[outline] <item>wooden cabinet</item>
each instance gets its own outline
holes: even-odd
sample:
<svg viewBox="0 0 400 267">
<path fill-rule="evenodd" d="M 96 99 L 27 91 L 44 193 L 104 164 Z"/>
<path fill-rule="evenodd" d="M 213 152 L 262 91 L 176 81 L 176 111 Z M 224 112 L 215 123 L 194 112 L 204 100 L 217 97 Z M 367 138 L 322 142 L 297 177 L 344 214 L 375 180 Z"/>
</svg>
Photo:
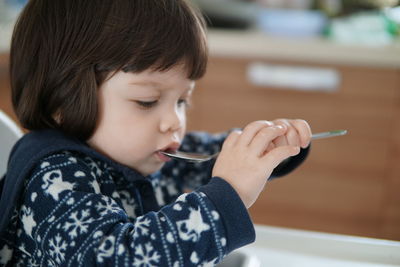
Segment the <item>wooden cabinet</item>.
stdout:
<svg viewBox="0 0 400 267">
<path fill-rule="evenodd" d="M 288 62 L 265 60 L 263 62 L 295 65 L 327 67 L 335 69 L 341 77 L 341 83 L 337 91 L 331 93 L 298 91 L 287 88 L 272 88 L 252 85 L 247 78 L 247 69 L 250 63 L 261 59 L 223 57 L 213 56 L 210 60 L 207 75 L 197 83 L 193 101 L 193 108 L 190 112 L 189 129 L 217 132 L 234 127 L 242 127 L 253 120 L 283 118 L 302 118 L 309 122 L 314 132 L 346 128 L 349 132 L 347 136 L 315 141 L 308 159 L 300 168 L 286 177 L 269 182 L 261 196 L 250 210 L 255 223 L 338 233 L 400 240 L 400 125 L 399 121 L 400 109 L 400 71 L 395 68 L 377 68 L 343 65 L 312 64 L 305 62 Z"/>
</svg>

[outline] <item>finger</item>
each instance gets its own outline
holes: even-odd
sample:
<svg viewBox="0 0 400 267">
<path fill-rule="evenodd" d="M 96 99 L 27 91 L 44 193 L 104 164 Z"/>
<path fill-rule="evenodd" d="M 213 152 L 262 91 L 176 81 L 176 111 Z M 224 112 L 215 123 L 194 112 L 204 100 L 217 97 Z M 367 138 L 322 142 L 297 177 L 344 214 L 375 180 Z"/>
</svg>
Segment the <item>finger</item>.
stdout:
<svg viewBox="0 0 400 267">
<path fill-rule="evenodd" d="M 276 147 L 274 143 L 273 142 L 269 143 L 269 144 L 263 155 L 263 156 L 267 153 L 272 150 Z"/>
<path fill-rule="evenodd" d="M 300 142 L 302 148 L 306 148 L 309 144 L 311 140 L 312 132 L 310 126 L 305 120 L 297 119 L 292 121 L 292 124 L 296 129 L 298 133 Z"/>
<path fill-rule="evenodd" d="M 288 145 L 295 146 L 300 146 L 301 144 L 300 136 L 298 131 L 297 131 L 295 127 L 291 127 L 286 133 L 285 135 L 287 140 Z"/>
<path fill-rule="evenodd" d="M 275 147 L 283 146 L 287 146 L 288 145 L 288 141 L 285 135 L 281 135 L 283 136 L 280 136 L 273 140 L 273 145 L 274 143 Z"/>
<path fill-rule="evenodd" d="M 287 141 L 286 135 L 285 135 L 277 138 L 273 141 L 276 147 L 281 146 L 285 146 L 289 144 L 288 139 Z M 290 123 L 285 119 L 277 119 L 272 122 L 276 125 L 281 125 L 285 127 L 289 130 L 291 127 Z"/>
<path fill-rule="evenodd" d="M 242 133 L 242 131 L 240 130 L 233 130 L 227 137 L 224 142 L 223 144 L 223 148 L 231 147 L 235 146 L 239 137 Z"/>
<path fill-rule="evenodd" d="M 278 147 L 272 150 L 263 157 L 263 160 L 265 160 L 265 166 L 269 165 L 270 167 L 274 168 L 280 164 L 281 162 L 289 157 L 297 155 L 300 151 L 300 147 L 296 146 L 281 146 L 283 147 Z"/>
<path fill-rule="evenodd" d="M 243 132 L 238 141 L 238 143 L 239 145 L 246 146 L 250 144 L 252 140 L 259 131 L 264 128 L 269 127 L 273 125 L 271 122 L 267 121 L 256 121 L 247 125 L 243 130 Z"/>
<path fill-rule="evenodd" d="M 249 147 L 256 155 L 260 157 L 263 156 L 265 151 L 275 138 L 284 134 L 285 134 L 286 128 L 280 125 L 270 127 L 264 128 L 258 132 L 249 145 Z"/>
<path fill-rule="evenodd" d="M 275 125 L 283 125 L 287 127 L 291 127 L 291 124 L 289 120 L 287 119 L 276 119 L 271 122 Z"/>
<path fill-rule="evenodd" d="M 278 140 L 274 141 L 274 143 L 278 146 L 291 145 L 295 146 L 299 146 L 305 144 L 305 142 L 301 139 L 300 135 L 300 131 L 305 130 L 303 129 L 304 125 L 304 123 L 308 124 L 303 120 L 294 120 L 282 119 L 281 119 L 274 120 L 275 125 L 276 124 L 286 125 L 288 127 L 288 131 L 285 135 L 286 141 L 283 137 Z"/>
</svg>

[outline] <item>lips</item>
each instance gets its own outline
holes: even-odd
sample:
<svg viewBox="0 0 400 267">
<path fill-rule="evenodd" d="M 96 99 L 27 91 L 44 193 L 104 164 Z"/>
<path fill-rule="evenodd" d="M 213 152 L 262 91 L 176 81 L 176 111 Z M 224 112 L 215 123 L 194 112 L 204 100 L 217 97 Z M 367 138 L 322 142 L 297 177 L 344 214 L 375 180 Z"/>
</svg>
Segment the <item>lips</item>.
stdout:
<svg viewBox="0 0 400 267">
<path fill-rule="evenodd" d="M 176 142 L 173 142 L 169 144 L 163 148 L 158 151 L 172 152 L 175 152 L 180 147 L 180 143 Z"/>
<path fill-rule="evenodd" d="M 162 152 L 175 152 L 180 147 L 180 143 L 177 142 L 173 142 L 171 143 L 159 150 L 158 149 L 156 153 L 158 157 L 162 162 L 167 162 L 171 160 L 171 158 L 161 153 Z"/>
<path fill-rule="evenodd" d="M 171 158 L 161 153 L 161 151 L 157 151 L 156 154 L 158 158 L 161 162 L 167 162 L 173 159 L 171 159 Z"/>
</svg>

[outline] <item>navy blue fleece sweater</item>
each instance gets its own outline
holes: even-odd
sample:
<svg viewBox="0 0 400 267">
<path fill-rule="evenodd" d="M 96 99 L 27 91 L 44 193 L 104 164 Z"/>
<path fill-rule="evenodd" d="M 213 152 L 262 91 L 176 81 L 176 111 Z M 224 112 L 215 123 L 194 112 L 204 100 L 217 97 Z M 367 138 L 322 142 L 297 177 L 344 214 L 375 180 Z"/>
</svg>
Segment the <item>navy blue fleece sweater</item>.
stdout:
<svg viewBox="0 0 400 267">
<path fill-rule="evenodd" d="M 46 130 L 28 133 L 15 146 L 9 161 L 7 176 L 0 181 L 1 196 L 0 205 L 0 266 L 188 266 L 212 266 L 222 260 L 224 256 L 233 250 L 254 241 L 255 233 L 249 214 L 234 189 L 221 178 L 210 176 L 213 162 L 196 164 L 170 160 L 159 172 L 147 177 L 96 152 L 84 143 L 53 130 Z M 220 149 L 227 134 L 213 135 L 202 133 L 190 133 L 184 138 L 182 150 L 213 154 Z M 304 150 L 274 171 L 274 175 L 283 175 L 295 168 L 304 160 L 308 150 Z"/>
</svg>

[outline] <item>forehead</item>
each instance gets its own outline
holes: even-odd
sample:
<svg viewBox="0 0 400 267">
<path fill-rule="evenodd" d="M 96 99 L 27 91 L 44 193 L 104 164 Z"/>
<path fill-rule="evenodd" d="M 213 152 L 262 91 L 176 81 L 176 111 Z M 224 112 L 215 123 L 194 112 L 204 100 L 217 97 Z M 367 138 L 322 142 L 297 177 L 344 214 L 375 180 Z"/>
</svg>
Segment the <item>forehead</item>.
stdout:
<svg viewBox="0 0 400 267">
<path fill-rule="evenodd" d="M 115 88 L 119 88 L 124 91 L 129 91 L 158 92 L 169 90 L 189 91 L 193 90 L 195 85 L 195 81 L 187 78 L 185 73 L 182 69 L 178 67 L 179 68 L 173 68 L 167 71 L 162 71 L 146 70 L 139 73 L 119 71 L 115 73 L 112 77 L 104 83 L 105 87 Z"/>
<path fill-rule="evenodd" d="M 132 74 L 130 79 L 137 81 L 146 82 L 153 85 L 162 84 L 164 84 L 170 82 L 185 82 L 189 83 L 193 81 L 187 77 L 186 73 L 186 69 L 181 65 L 177 65 L 167 70 L 163 71 L 148 69 L 139 73 L 129 73 Z"/>
</svg>

